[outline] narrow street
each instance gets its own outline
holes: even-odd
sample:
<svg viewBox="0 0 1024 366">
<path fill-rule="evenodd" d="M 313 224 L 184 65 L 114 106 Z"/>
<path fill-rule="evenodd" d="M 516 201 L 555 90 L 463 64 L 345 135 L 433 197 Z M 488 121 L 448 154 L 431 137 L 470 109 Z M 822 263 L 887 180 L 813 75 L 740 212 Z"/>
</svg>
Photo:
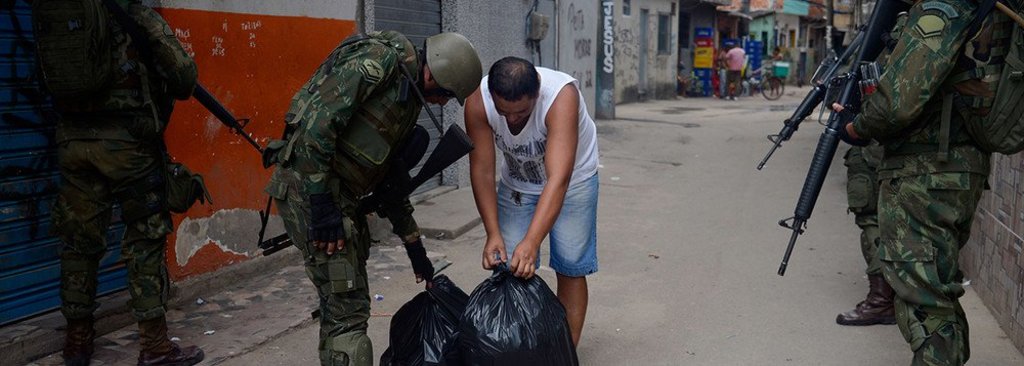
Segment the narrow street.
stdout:
<svg viewBox="0 0 1024 366">
<path fill-rule="evenodd" d="M 790 233 L 775 222 L 791 215 L 821 128 L 812 116 L 761 172 L 753 169 L 769 147 L 765 135 L 776 132 L 807 89 L 801 89 L 771 103 L 755 96 L 734 102 L 711 99 L 683 99 L 616 106 L 618 119 L 598 121 L 602 167 L 599 219 L 600 272 L 590 278 L 590 309 L 578 353 L 583 365 L 906 365 L 912 355 L 895 326 L 845 327 L 834 324 L 835 315 L 862 300 L 867 288 L 854 218 L 846 213 L 845 180 L 841 146 L 806 233 L 800 238 L 785 278 L 775 275 Z M 972 366 L 1024 365 L 1024 360 L 970 287 L 963 301 L 971 326 Z M 317 324 L 307 322 L 284 335 L 250 349 L 247 353 L 216 361 L 228 365 L 316 364 Z M 384 294 L 384 301 L 375 301 L 370 329 L 377 357 L 386 349 L 390 315 L 417 292 L 410 269 L 406 268 L 385 278 L 370 276 L 371 294 Z M 489 274 L 479 267 L 484 233 L 480 225 L 452 241 L 431 240 L 428 249 L 445 255 L 454 264 L 444 272 L 468 293 Z M 470 194 L 449 194 L 433 200 L 458 199 L 462 209 L 476 211 Z M 545 268 L 538 273 L 553 287 L 554 273 Z M 308 313 L 295 313 L 295 318 L 308 317 Z M 431 212 L 420 207 L 417 216 Z"/>
</svg>

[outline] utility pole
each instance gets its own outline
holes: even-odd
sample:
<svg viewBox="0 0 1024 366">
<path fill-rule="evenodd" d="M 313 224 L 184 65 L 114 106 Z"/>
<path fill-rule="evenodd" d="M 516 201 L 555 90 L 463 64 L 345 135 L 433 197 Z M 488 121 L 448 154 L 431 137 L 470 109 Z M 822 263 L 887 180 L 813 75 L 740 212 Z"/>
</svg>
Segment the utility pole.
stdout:
<svg viewBox="0 0 1024 366">
<path fill-rule="evenodd" d="M 834 15 L 834 0 L 826 0 L 826 46 L 828 50 L 834 50 L 833 39 Z"/>
</svg>

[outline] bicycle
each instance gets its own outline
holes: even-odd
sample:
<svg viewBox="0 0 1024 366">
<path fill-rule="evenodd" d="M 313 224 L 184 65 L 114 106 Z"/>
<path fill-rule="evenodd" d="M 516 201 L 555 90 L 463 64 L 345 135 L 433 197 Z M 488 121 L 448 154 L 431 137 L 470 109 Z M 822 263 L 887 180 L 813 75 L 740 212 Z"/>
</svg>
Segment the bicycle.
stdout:
<svg viewBox="0 0 1024 366">
<path fill-rule="evenodd" d="M 777 100 L 784 94 L 784 83 L 782 79 L 774 75 L 769 72 L 765 72 L 763 66 L 762 68 L 754 71 L 745 81 L 749 86 L 751 96 L 755 91 L 759 91 L 766 100 Z"/>
</svg>

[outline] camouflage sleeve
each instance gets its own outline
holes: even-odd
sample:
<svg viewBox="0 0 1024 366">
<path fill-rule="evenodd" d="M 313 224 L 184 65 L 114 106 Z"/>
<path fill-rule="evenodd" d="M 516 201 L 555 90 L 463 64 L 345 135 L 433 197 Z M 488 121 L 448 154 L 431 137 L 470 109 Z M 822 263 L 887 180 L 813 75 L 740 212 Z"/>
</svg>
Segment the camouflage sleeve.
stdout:
<svg viewBox="0 0 1024 366">
<path fill-rule="evenodd" d="M 378 213 L 383 217 L 387 217 L 391 223 L 393 233 L 402 238 L 403 242 L 410 242 L 416 240 L 420 235 L 419 227 L 412 214 L 414 210 L 410 202 L 406 197 L 398 201 L 386 201 L 382 203 Z"/>
<path fill-rule="evenodd" d="M 132 4 L 128 9 L 130 15 L 138 22 L 149 37 L 154 59 L 153 64 L 157 72 L 166 85 L 168 92 L 172 97 L 183 100 L 190 97 L 197 82 L 197 67 L 194 61 L 185 51 L 167 22 L 155 11 L 149 7 L 138 4 Z"/>
<path fill-rule="evenodd" d="M 854 122 L 854 130 L 860 137 L 870 139 L 893 137 L 912 125 L 930 99 L 939 91 L 942 84 L 955 65 L 956 58 L 965 40 L 967 29 L 973 18 L 973 2 L 953 0 L 931 0 L 918 3 L 911 9 L 908 20 L 895 48 L 889 58 L 885 72 L 881 75 L 877 91 L 865 100 L 861 113 Z"/>
<path fill-rule="evenodd" d="M 375 93 L 379 89 L 391 85 L 387 81 L 392 80 L 397 71 L 397 53 L 391 48 L 375 42 L 364 42 L 357 46 L 358 50 L 351 52 L 341 52 L 332 63 L 328 73 L 320 69 L 303 88 L 314 91 L 295 103 L 310 103 L 299 118 L 309 121 L 299 131 L 302 144 L 296 145 L 294 153 L 294 166 L 305 178 L 304 184 L 307 193 L 311 194 L 327 192 L 327 179 L 333 157 L 336 153 L 336 142 L 339 134 L 359 107 L 359 104 Z"/>
</svg>

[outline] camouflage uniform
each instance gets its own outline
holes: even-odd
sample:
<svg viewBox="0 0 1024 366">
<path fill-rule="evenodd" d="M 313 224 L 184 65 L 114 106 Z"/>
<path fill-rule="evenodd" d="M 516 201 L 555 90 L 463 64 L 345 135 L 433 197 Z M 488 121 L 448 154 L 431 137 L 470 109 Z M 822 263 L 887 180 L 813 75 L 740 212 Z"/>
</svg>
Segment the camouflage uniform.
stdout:
<svg viewBox="0 0 1024 366">
<path fill-rule="evenodd" d="M 955 81 L 952 76 L 964 69 L 976 67 L 965 54 L 963 46 L 977 5 L 971 0 L 927 0 L 914 5 L 879 84 L 878 91 L 865 100 L 862 113 L 854 123 L 854 130 L 860 137 L 877 139 L 885 146 L 885 157 L 879 169 L 880 193 L 878 212 L 880 231 L 879 254 L 885 279 L 897 291 L 896 312 L 898 326 L 914 352 L 913 365 L 962 365 L 969 357 L 968 324 L 958 300 L 964 293 L 958 262 L 959 249 L 967 242 L 976 206 L 985 187 L 990 167 L 990 155 L 975 146 L 962 128 L 963 116 L 954 112 L 947 140 L 943 139 L 942 116 L 943 96 Z M 942 140 L 950 142 L 946 150 L 939 144 Z"/>
<path fill-rule="evenodd" d="M 878 192 L 877 169 L 882 157 L 883 149 L 878 145 L 870 145 L 866 147 L 851 147 L 844 157 L 845 165 L 847 169 L 847 194 L 849 211 L 855 215 L 855 223 L 861 230 L 860 238 L 862 253 L 867 265 L 866 275 L 881 275 L 881 265 L 878 259 L 877 250 L 877 241 L 879 234 L 877 210 Z"/>
<path fill-rule="evenodd" d="M 139 321 L 160 318 L 164 315 L 168 286 L 165 256 L 166 235 L 172 231 L 171 217 L 165 203 L 164 181 L 165 163 L 162 134 L 173 98 L 188 98 L 196 83 L 197 71 L 195 64 L 182 48 L 169 26 L 155 11 L 134 1 L 121 1 L 124 7 L 150 37 L 156 70 L 146 70 L 146 64 L 139 59 L 127 35 L 116 22 L 112 24 L 114 37 L 116 68 L 114 86 L 107 92 L 89 99 L 55 101 L 61 117 L 57 127 L 58 161 L 63 181 L 53 211 L 53 231 L 64 243 L 61 255 L 61 311 L 69 319 L 89 319 L 96 308 L 97 272 L 100 260 L 106 252 L 106 232 L 112 216 L 112 204 L 121 203 L 121 221 L 126 225 L 122 243 L 122 256 L 127 266 L 132 312 Z M 156 104 L 162 106 L 158 113 L 155 108 Z"/>
<path fill-rule="evenodd" d="M 294 97 L 287 116 L 286 139 L 274 146 L 279 149 L 271 160 L 279 164 L 265 190 L 275 199 L 289 236 L 303 255 L 307 275 L 316 287 L 320 300 L 320 358 L 323 365 L 373 365 L 372 347 L 366 332 L 370 308 L 366 268 L 370 239 L 365 216 L 359 212 L 359 200 L 374 190 L 383 179 L 397 150 L 415 127 L 422 103 L 413 97 L 400 71 L 398 65 L 403 64 L 415 78 L 422 74 L 421 62 L 413 45 L 402 35 L 396 32 L 371 33 L 368 39 L 340 45 Z M 345 247 L 331 256 L 313 246 L 307 234 L 310 223 L 310 194 L 331 193 L 344 216 Z M 420 236 L 408 199 L 404 198 L 384 203 L 378 213 L 389 218 L 397 235 L 408 243 Z"/>
</svg>

